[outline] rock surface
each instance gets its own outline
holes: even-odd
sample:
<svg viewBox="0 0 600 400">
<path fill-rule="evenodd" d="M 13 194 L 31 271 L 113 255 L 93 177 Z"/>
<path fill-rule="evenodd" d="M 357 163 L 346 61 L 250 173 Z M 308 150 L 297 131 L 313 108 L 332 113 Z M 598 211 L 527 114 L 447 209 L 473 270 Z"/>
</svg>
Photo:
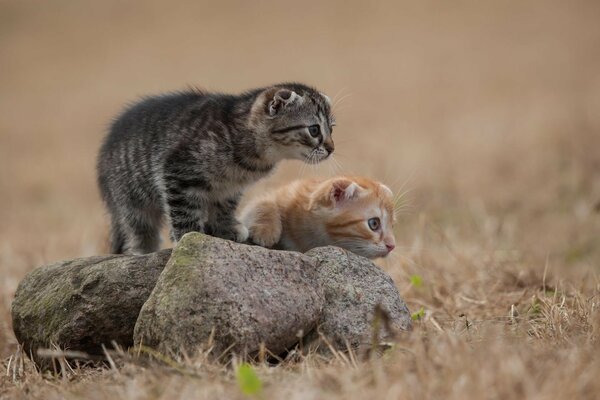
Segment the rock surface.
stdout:
<svg viewBox="0 0 600 400">
<path fill-rule="evenodd" d="M 150 294 L 170 255 L 170 250 L 163 251 L 143 256 L 101 256 L 61 262 L 36 269 L 26 276 L 18 287 L 12 306 L 13 329 L 18 340 L 23 346 L 26 353 L 39 361 L 36 356 L 37 348 L 47 348 L 56 345 L 63 349 L 80 350 L 92 354 L 102 354 L 102 343 L 108 348 L 112 348 L 112 340 L 125 347 L 133 345 L 132 334 L 140 309 Z"/>
<path fill-rule="evenodd" d="M 339 248 L 330 246 L 311 250 L 305 254 L 316 259 L 318 265 L 319 281 L 324 289 L 326 299 L 323 314 L 319 323 L 319 330 L 336 348 L 346 349 L 346 339 L 350 345 L 355 346 L 371 343 L 373 330 L 373 318 L 376 306 L 380 304 L 389 317 L 389 323 L 394 331 L 409 330 L 413 327 L 410 313 L 391 277 L 371 261 L 365 258 Z M 314 333 L 306 340 L 309 342 L 318 338 Z M 385 332 L 379 339 L 385 339 L 390 336 L 390 332 Z"/>
<path fill-rule="evenodd" d="M 324 302 L 323 291 L 317 280 L 316 262 L 300 253 L 281 251 L 274 251 L 259 247 L 235 243 L 196 233 L 189 233 L 183 237 L 176 247 L 155 288 L 141 310 L 134 334 L 135 343 L 156 348 L 163 352 L 182 351 L 192 354 L 208 341 L 214 328 L 212 355 L 219 356 L 226 351 L 251 354 L 258 351 L 262 342 L 271 352 L 278 353 L 298 342 L 299 336 L 307 333 L 314 328 L 321 315 Z"/>
</svg>

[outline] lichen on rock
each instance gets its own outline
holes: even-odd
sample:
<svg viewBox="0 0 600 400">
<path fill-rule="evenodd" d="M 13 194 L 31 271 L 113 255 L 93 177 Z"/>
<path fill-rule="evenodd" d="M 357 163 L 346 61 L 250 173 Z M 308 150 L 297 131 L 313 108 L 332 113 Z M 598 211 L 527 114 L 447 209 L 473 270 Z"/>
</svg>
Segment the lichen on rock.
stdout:
<svg viewBox="0 0 600 400">
<path fill-rule="evenodd" d="M 11 309 L 14 333 L 26 352 L 43 366 L 45 360 L 40 360 L 37 356 L 37 349 L 55 346 L 65 349 L 85 351 L 90 354 L 103 354 L 102 344 L 110 348 L 113 342 L 125 347 L 133 345 L 132 332 L 140 309 L 152 290 L 170 255 L 170 249 L 143 256 L 101 256 L 61 262 L 39 268 L 28 274 L 18 287 Z"/>
<path fill-rule="evenodd" d="M 275 353 L 280 352 L 295 344 L 301 335 L 313 329 L 322 312 L 324 300 L 322 289 L 317 281 L 317 272 L 314 260 L 300 253 L 269 250 L 261 247 L 235 243 L 196 233 L 189 233 L 183 237 L 176 247 L 155 288 L 142 309 L 134 333 L 135 343 L 157 348 L 161 351 L 194 353 L 212 337 L 213 341 L 213 354 L 218 356 L 227 351 L 251 354 L 257 352 L 262 344 Z"/>
<path fill-rule="evenodd" d="M 352 346 L 370 345 L 374 328 L 373 323 L 376 307 L 380 307 L 385 313 L 393 332 L 382 332 L 380 339 L 384 340 L 392 337 L 394 333 L 412 329 L 412 323 L 410 313 L 397 288 L 390 276 L 370 260 L 338 247 L 328 246 L 311 250 L 305 254 L 315 259 L 318 265 L 319 281 L 324 289 L 325 299 L 324 311 L 319 323 L 319 333 L 325 337 L 337 348 L 344 349 L 348 344 Z M 306 338 L 307 342 L 314 342 L 320 339 L 314 332 L 310 337 Z"/>
</svg>

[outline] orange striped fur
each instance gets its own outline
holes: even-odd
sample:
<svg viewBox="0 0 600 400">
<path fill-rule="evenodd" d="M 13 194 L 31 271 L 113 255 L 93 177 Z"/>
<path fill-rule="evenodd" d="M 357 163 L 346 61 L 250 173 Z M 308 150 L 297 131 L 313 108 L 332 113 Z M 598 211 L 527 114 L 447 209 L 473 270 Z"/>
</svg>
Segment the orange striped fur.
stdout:
<svg viewBox="0 0 600 400">
<path fill-rule="evenodd" d="M 293 182 L 251 203 L 242 210 L 240 220 L 248 228 L 251 240 L 256 244 L 267 247 L 304 252 L 314 247 L 335 245 L 369 258 L 385 257 L 396 246 L 393 232 L 394 210 L 393 195 L 390 189 L 381 183 L 364 177 L 337 177 L 328 179 L 307 179 Z M 372 227 L 368 226 L 371 219 L 377 219 L 379 223 L 371 221 Z"/>
</svg>

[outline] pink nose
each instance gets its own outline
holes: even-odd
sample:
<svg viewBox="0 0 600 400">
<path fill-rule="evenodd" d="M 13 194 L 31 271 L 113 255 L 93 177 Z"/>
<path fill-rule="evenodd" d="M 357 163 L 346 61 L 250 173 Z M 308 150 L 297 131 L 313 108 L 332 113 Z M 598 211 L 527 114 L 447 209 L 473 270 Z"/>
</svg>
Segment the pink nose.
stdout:
<svg viewBox="0 0 600 400">
<path fill-rule="evenodd" d="M 395 245 L 393 244 L 386 244 L 386 247 L 389 253 L 390 252 L 395 248 Z"/>
</svg>

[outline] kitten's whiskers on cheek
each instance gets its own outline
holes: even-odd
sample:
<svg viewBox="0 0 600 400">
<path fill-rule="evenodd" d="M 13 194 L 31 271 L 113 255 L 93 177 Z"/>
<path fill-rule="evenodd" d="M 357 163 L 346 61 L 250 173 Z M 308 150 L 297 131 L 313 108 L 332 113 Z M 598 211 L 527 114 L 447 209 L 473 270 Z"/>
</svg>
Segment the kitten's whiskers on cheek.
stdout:
<svg viewBox="0 0 600 400">
<path fill-rule="evenodd" d="M 387 250 L 385 244 L 379 244 L 367 242 L 363 240 L 347 238 L 348 239 L 340 239 L 333 242 L 330 244 L 339 247 L 345 248 L 355 253 L 363 256 L 368 258 L 387 257 L 391 252 Z"/>
<path fill-rule="evenodd" d="M 332 166 L 332 170 L 333 174 L 331 175 L 334 175 L 338 173 L 343 169 L 341 165 L 337 159 L 337 156 L 331 155 L 330 159 L 331 161 L 330 165 Z"/>
<path fill-rule="evenodd" d="M 321 161 L 317 159 L 317 153 L 316 155 L 315 149 L 312 149 L 305 158 L 303 164 L 300 169 L 299 173 L 299 177 L 304 177 L 304 175 L 307 171 L 309 169 L 313 172 L 315 171 L 316 167 L 316 165 Z"/>
<path fill-rule="evenodd" d="M 312 156 L 312 152 L 309 152 L 305 157 L 299 171 L 299 174 L 298 174 L 300 178 L 303 178 L 307 170 L 308 166 L 309 164 L 310 166 L 310 160 Z"/>
</svg>

